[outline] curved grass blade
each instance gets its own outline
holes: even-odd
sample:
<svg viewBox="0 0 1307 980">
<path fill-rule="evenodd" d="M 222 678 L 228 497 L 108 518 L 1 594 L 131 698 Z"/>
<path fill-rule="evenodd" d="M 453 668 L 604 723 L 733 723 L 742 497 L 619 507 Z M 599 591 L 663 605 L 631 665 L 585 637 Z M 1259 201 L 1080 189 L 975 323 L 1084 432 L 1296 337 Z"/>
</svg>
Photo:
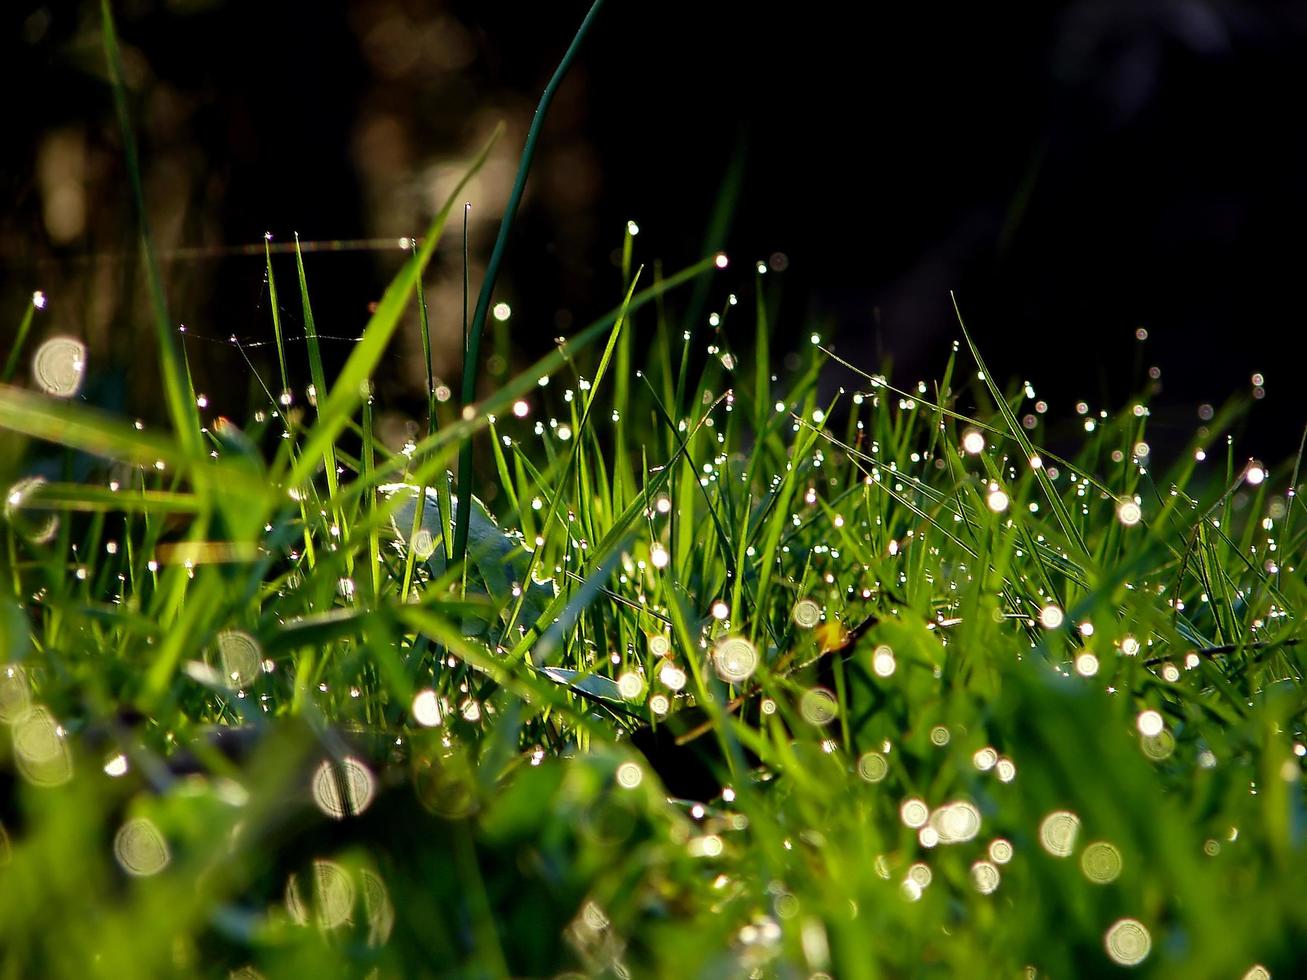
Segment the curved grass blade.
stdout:
<svg viewBox="0 0 1307 980">
<path fill-rule="evenodd" d="M 193 459 L 202 455 L 199 417 L 193 396 L 188 395 L 189 387 L 185 382 L 177 343 L 173 333 L 149 227 L 143 191 L 137 146 L 128 107 L 123 65 L 110 0 L 100 0 L 103 42 L 123 144 L 126 166 L 139 222 L 147 281 L 159 353 L 165 403 L 182 452 Z"/>
<path fill-rule="evenodd" d="M 468 336 L 464 356 L 462 384 L 462 403 L 465 409 L 475 401 L 479 349 L 494 288 L 509 236 L 522 195 L 544 120 L 555 93 L 576 55 L 584 38 L 603 4 L 603 0 L 595 0 L 541 96 L 526 139 L 514 184 L 507 202 L 497 238 L 489 261 Z M 470 437 L 463 445 L 459 459 L 458 494 L 461 499 L 469 499 L 472 494 L 473 443 Z M 461 562 L 466 552 L 468 529 L 466 513 L 457 523 L 452 555 L 456 562 Z"/>
</svg>

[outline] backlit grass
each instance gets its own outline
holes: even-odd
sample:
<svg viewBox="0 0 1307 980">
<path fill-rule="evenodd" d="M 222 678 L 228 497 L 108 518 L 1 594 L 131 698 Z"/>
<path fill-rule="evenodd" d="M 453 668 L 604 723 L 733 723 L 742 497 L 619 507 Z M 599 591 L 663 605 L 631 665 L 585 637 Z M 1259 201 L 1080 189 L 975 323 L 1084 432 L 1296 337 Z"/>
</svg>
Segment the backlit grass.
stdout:
<svg viewBox="0 0 1307 980">
<path fill-rule="evenodd" d="M 6 976 L 554 976 L 1073 976 L 1132 970 L 1158 976 L 1297 976 L 1307 942 L 1304 735 L 1301 451 L 1282 462 L 1239 459 L 1226 437 L 1246 406 L 1234 401 L 1202 425 L 1172 463 L 1153 458 L 1147 400 L 1073 411 L 1061 395 L 1003 385 L 960 320 L 956 348 L 929 383 L 865 373 L 815 333 L 799 352 L 774 349 L 766 269 L 712 255 L 676 274 L 658 273 L 629 226 L 614 309 L 517 377 L 448 412 L 431 394 L 418 439 L 397 452 L 374 435 L 372 381 L 462 191 L 459 187 L 389 289 L 338 377 L 326 376 L 311 327 L 312 260 L 299 261 L 294 285 L 268 277 L 310 339 L 295 345 L 272 300 L 278 359 L 240 425 L 213 420 L 197 401 L 157 276 L 152 274 L 165 380 L 159 424 L 110 417 L 62 388 L 98 371 L 94 361 L 32 359 L 46 340 L 39 310 L 20 311 L 22 354 L 0 394 L 0 485 L 6 487 L 0 611 L 0 970 Z M 307 357 L 313 392 L 288 390 L 287 358 Z M 449 472 L 471 439 L 478 449 L 461 494 Z M 697 288 L 715 312 L 690 317 Z"/>
</svg>

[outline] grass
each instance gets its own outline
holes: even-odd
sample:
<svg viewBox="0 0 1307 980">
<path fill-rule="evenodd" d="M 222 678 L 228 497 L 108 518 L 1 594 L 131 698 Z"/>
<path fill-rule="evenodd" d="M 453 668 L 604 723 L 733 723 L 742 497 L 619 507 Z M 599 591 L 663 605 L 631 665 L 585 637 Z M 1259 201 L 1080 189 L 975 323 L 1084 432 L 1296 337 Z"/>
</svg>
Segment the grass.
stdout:
<svg viewBox="0 0 1307 980">
<path fill-rule="evenodd" d="M 461 190 L 455 189 L 336 378 L 274 318 L 281 379 L 238 426 L 200 423 L 181 357 L 162 356 L 168 425 L 149 428 L 22 387 L 0 387 L 0 485 L 7 486 L 0 611 L 0 807 L 0 976 L 413 976 L 590 975 L 1075 976 L 1133 972 L 1158 976 L 1296 976 L 1307 940 L 1303 691 L 1301 453 L 1276 466 L 1238 461 L 1226 439 L 1247 406 L 1234 402 L 1203 426 L 1169 469 L 1154 468 L 1146 400 L 1061 421 L 1034 410 L 1025 386 L 1001 387 L 965 328 L 934 384 L 902 385 L 847 361 L 818 337 L 788 358 L 773 348 L 769 273 L 709 258 L 673 275 L 647 264 L 631 228 L 613 310 L 464 412 L 431 401 L 426 436 L 395 454 L 373 436 L 371 383 Z M 316 405 L 281 404 L 287 357 L 308 354 Z M 448 467 L 477 439 L 476 499 L 452 490 Z M 307 315 L 313 266 L 296 266 Z M 820 377 L 845 385 L 823 401 Z M 1080 443 L 1068 459 L 1048 446 Z"/>
</svg>

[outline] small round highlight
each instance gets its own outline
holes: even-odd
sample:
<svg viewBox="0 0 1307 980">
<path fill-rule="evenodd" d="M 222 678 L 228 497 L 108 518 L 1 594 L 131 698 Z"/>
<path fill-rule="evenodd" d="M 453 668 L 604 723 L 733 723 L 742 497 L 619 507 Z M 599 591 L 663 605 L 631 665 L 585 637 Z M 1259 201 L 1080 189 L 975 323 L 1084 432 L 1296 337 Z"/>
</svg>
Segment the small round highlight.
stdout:
<svg viewBox="0 0 1307 980">
<path fill-rule="evenodd" d="M 654 543 L 650 549 L 650 561 L 654 568 L 659 569 L 666 568 L 670 562 L 670 554 L 664 546 L 658 543 Z"/>
<path fill-rule="evenodd" d="M 663 664 L 658 675 L 659 680 L 664 686 L 673 691 L 679 691 L 684 688 L 687 681 L 687 673 L 669 661 Z"/>
<path fill-rule="evenodd" d="M 619 785 L 627 789 L 634 789 L 641 784 L 643 777 L 643 771 L 637 762 L 627 761 L 618 766 L 616 772 L 616 779 Z"/>
<path fill-rule="evenodd" d="M 741 636 L 731 636 L 718 643 L 714 650 L 714 662 L 719 678 L 730 684 L 738 684 L 749 678 L 758 666 L 758 653 L 750 642 Z"/>
<path fill-rule="evenodd" d="M 937 808 L 930 816 L 930 825 L 937 832 L 939 844 L 955 844 L 971 841 L 977 836 L 981 828 L 982 819 L 979 809 L 970 801 L 956 801 Z"/>
<path fill-rule="evenodd" d="M 48 482 L 41 476 L 29 476 L 16 481 L 6 493 L 3 510 L 5 519 L 27 540 L 40 544 L 51 541 L 59 527 L 57 515 L 37 511 L 36 517 L 26 511 L 27 499 Z"/>
<path fill-rule="evenodd" d="M 20 773 L 30 784 L 41 787 L 51 787 L 64 784 L 73 777 L 73 765 L 71 753 L 57 723 L 46 708 L 39 706 L 31 708 L 13 724 L 12 743 L 15 760 Z"/>
<path fill-rule="evenodd" d="M 160 873 L 170 862 L 169 849 L 162 835 L 152 822 L 144 818 L 136 818 L 125 823 L 115 835 L 113 846 L 115 858 L 124 871 L 134 876 L 145 877 Z"/>
<path fill-rule="evenodd" d="M 1081 868 L 1087 879 L 1098 884 L 1106 884 L 1115 880 L 1121 873 L 1123 862 L 1120 852 L 1113 844 L 1099 841 L 1088 844 L 1081 856 Z"/>
<path fill-rule="evenodd" d="M 900 809 L 900 816 L 905 826 L 915 829 L 923 827 L 929 818 L 930 812 L 925 802 L 917 798 L 910 798 L 902 803 Z"/>
<path fill-rule="evenodd" d="M 866 752 L 858 759 L 857 766 L 858 775 L 864 780 L 870 783 L 877 783 L 883 780 L 888 773 L 888 762 L 884 756 L 875 752 Z"/>
<path fill-rule="evenodd" d="M 1168 758 L 1173 754 L 1175 747 L 1175 740 L 1173 735 L 1165 729 L 1155 735 L 1151 736 L 1140 735 L 1140 747 L 1145 756 L 1154 761 L 1159 762 Z"/>
<path fill-rule="evenodd" d="M 1117 517 L 1121 524 L 1128 527 L 1138 525 L 1142 518 L 1142 510 L 1139 504 L 1130 498 L 1119 502 L 1117 506 Z"/>
<path fill-rule="evenodd" d="M 970 876 L 974 887 L 981 894 L 988 895 L 997 890 L 1001 881 L 1001 872 L 996 865 L 988 861 L 981 860 L 974 863 L 970 870 Z"/>
<path fill-rule="evenodd" d="M 1160 713 L 1155 710 L 1149 709 L 1139 713 L 1136 723 L 1139 733 L 1144 736 L 1149 737 L 1156 736 L 1162 732 L 1164 727 L 1164 721 Z"/>
<path fill-rule="evenodd" d="M 262 651 L 256 640 L 248 633 L 238 630 L 229 630 L 218 633 L 217 642 L 224 683 L 234 689 L 241 689 L 252 683 L 260 673 L 262 661 Z"/>
<path fill-rule="evenodd" d="M 1008 494 L 1004 491 L 995 487 L 989 491 L 986 497 L 986 503 L 989 509 L 996 513 L 1000 513 L 1004 512 L 1008 509 L 1010 501 Z"/>
<path fill-rule="evenodd" d="M 799 708 L 801 717 L 810 724 L 817 726 L 826 726 L 838 716 L 838 703 L 834 694 L 825 688 L 817 687 L 807 690 L 801 697 Z"/>
<path fill-rule="evenodd" d="M 1145 961 L 1151 950 L 1151 937 L 1146 927 L 1136 919 L 1124 918 L 1114 923 L 1107 931 L 1104 942 L 1107 954 L 1117 965 L 1134 966 Z"/>
<path fill-rule="evenodd" d="M 427 727 L 434 727 L 440 725 L 443 719 L 443 714 L 438 696 L 434 690 L 429 688 L 417 692 L 414 697 L 411 709 L 414 720 L 420 725 Z"/>
<path fill-rule="evenodd" d="M 872 662 L 873 671 L 878 676 L 884 678 L 892 676 L 896 669 L 896 659 L 893 651 L 890 647 L 883 645 L 877 647 L 873 653 Z"/>
<path fill-rule="evenodd" d="M 989 844 L 988 853 L 991 861 L 997 864 L 1006 864 L 1013 858 L 1013 846 L 1007 839 L 1001 838 L 996 838 Z"/>
<path fill-rule="evenodd" d="M 802 598 L 795 604 L 792 614 L 795 624 L 804 629 L 811 629 L 819 624 L 821 617 L 821 608 L 819 604 L 810 598 Z"/>
<path fill-rule="evenodd" d="M 1054 604 L 1048 604 L 1041 608 L 1039 615 L 1040 624 L 1047 629 L 1057 629 L 1063 624 L 1065 617 L 1062 609 L 1058 606 Z"/>
<path fill-rule="evenodd" d="M 1066 857 L 1072 854 L 1079 831 L 1080 821 L 1077 815 L 1069 811 L 1056 811 L 1046 816 L 1041 824 L 1039 833 L 1041 844 L 1048 853 L 1057 857 Z"/>
<path fill-rule="evenodd" d="M 908 879 L 916 883 L 920 888 L 924 889 L 930 885 L 933 879 L 933 874 L 929 866 L 921 861 L 912 865 L 908 871 Z"/>
<path fill-rule="evenodd" d="M 317 925 L 324 930 L 335 929 L 351 921 L 356 895 L 354 883 L 343 867 L 329 860 L 319 859 L 313 862 L 311 873 L 312 883 L 311 899 Z M 310 914 L 310 907 L 302 892 L 297 875 L 291 874 L 288 879 L 284 899 L 288 912 L 294 921 L 302 925 L 308 925 Z"/>
<path fill-rule="evenodd" d="M 334 929 L 351 921 L 355 898 L 355 887 L 349 875 L 341 865 L 325 860 L 316 860 L 313 867 L 319 924 L 323 929 Z"/>
<path fill-rule="evenodd" d="M 963 450 L 970 455 L 977 455 L 983 451 L 985 447 L 985 440 L 983 435 L 978 429 L 968 429 L 962 436 L 961 443 Z"/>
<path fill-rule="evenodd" d="M 693 838 L 688 842 L 687 849 L 689 854 L 694 857 L 704 857 L 715 858 L 722 854 L 724 848 L 722 838 L 714 833 Z"/>
<path fill-rule="evenodd" d="M 312 792 L 315 803 L 324 814 L 338 820 L 363 813 L 371 803 L 375 794 L 375 780 L 371 772 L 363 763 L 352 757 L 346 757 L 337 763 L 329 759 L 323 761 L 314 774 L 312 782 Z"/>
<path fill-rule="evenodd" d="M 435 553 L 436 542 L 432 533 L 426 528 L 421 528 L 413 535 L 412 548 L 415 557 L 421 561 L 426 561 Z"/>
<path fill-rule="evenodd" d="M 671 646 L 670 641 L 666 634 L 660 633 L 650 634 L 648 641 L 648 647 L 650 654 L 656 657 L 662 657 L 667 656 L 670 651 Z"/>
<path fill-rule="evenodd" d="M 620 695 L 628 700 L 634 700 L 640 697 L 644 689 L 644 683 L 640 675 L 632 671 L 628 671 L 621 674 L 617 681 Z"/>
<path fill-rule="evenodd" d="M 70 337 L 54 337 L 42 343 L 33 356 L 32 368 L 33 380 L 44 392 L 54 397 L 69 398 L 76 394 L 81 386 L 85 370 L 87 350 L 84 344 Z"/>
</svg>

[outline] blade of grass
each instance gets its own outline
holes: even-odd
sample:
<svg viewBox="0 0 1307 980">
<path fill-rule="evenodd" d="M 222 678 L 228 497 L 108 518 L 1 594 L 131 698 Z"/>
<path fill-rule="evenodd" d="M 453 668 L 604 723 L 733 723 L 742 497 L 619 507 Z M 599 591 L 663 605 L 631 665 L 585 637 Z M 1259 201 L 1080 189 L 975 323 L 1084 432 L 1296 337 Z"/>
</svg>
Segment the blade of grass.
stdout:
<svg viewBox="0 0 1307 980">
<path fill-rule="evenodd" d="M 11 382 L 15 374 L 20 356 L 38 308 L 35 296 L 32 302 L 27 305 L 6 359 L 3 371 L 0 375 L 0 383 L 7 384 Z"/>
<path fill-rule="evenodd" d="M 524 145 L 516 177 L 508 199 L 483 282 L 465 346 L 461 393 L 464 412 L 475 402 L 480 343 L 498 274 L 547 112 L 557 89 L 567 72 L 604 1 L 595 0 L 542 94 Z M 464 444 L 459 458 L 458 495 L 460 500 L 470 500 L 473 489 L 473 442 L 470 436 Z M 459 507 L 452 554 L 454 562 L 461 563 L 466 555 L 470 510 Z"/>
<path fill-rule="evenodd" d="M 428 229 L 419 252 L 407 261 L 404 267 L 388 287 L 325 401 L 319 392 L 318 422 L 308 434 L 299 459 L 292 465 L 287 481 L 294 486 L 301 485 L 309 477 L 328 444 L 334 443 L 363 398 L 371 375 L 398 326 L 417 279 L 429 263 L 456 200 L 468 183 L 482 167 L 503 129 L 499 126 L 452 190 Z"/>
<path fill-rule="evenodd" d="M 185 383 L 149 227 L 136 142 L 130 115 L 121 53 L 110 0 L 100 0 L 103 43 L 122 138 L 127 171 L 139 223 L 147 282 L 159 355 L 165 404 L 181 450 L 186 457 L 197 458 L 202 455 L 199 418 L 193 395 Z"/>
</svg>

